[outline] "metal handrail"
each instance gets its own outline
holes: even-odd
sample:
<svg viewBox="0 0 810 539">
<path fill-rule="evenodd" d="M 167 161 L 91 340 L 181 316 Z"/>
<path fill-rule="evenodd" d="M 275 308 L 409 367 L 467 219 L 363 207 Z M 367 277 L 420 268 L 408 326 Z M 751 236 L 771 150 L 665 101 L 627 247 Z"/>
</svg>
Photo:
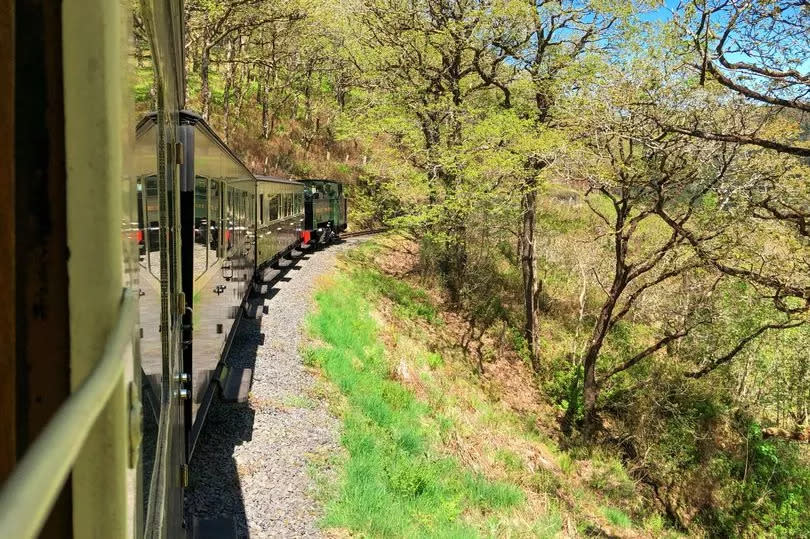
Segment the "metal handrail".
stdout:
<svg viewBox="0 0 810 539">
<path fill-rule="evenodd" d="M 25 454 L 0 492 L 0 537 L 24 539 L 38 535 L 94 423 L 106 405 L 122 375 L 124 364 L 121 358 L 127 346 L 131 344 L 133 326 L 135 319 L 137 302 L 135 294 L 130 290 L 125 290 L 116 324 L 108 338 L 101 358 L 87 377 L 59 408 L 45 428 Z"/>
</svg>

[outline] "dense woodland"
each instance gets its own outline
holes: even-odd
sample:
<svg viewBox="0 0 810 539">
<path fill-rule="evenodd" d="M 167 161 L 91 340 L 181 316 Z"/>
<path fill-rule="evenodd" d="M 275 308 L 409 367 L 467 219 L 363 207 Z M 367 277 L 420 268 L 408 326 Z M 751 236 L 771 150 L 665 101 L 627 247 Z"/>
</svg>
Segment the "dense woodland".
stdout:
<svg viewBox="0 0 810 539">
<path fill-rule="evenodd" d="M 186 0 L 187 108 L 200 112 L 255 172 L 298 177 L 334 176 L 349 185 L 352 229 L 395 226 L 420 239 L 420 279 L 442 285 L 448 303 L 464 315 L 474 335 L 505 333 L 536 374 L 535 382 L 556 409 L 560 440 L 573 447 L 608 447 L 620 454 L 642 495 L 658 508 L 673 529 L 696 534 L 810 536 L 810 107 L 810 5 L 803 1 L 699 0 L 677 2 L 496 0 Z M 141 112 L 154 107 L 150 57 L 136 5 L 134 15 L 137 107 Z M 483 372 L 491 366 L 481 357 L 469 367 Z"/>
</svg>

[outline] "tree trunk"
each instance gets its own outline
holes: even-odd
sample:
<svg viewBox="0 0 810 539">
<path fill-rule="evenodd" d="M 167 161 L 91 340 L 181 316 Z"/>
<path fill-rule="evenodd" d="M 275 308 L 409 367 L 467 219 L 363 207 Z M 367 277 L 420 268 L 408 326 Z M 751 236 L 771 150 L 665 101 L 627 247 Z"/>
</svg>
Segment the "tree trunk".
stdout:
<svg viewBox="0 0 810 539">
<path fill-rule="evenodd" d="M 158 110 L 157 97 L 157 85 L 156 87 L 157 81 L 153 81 L 153 82 L 150 88 L 151 110 Z"/>
<path fill-rule="evenodd" d="M 535 176 L 530 176 L 524 183 L 524 190 L 521 201 L 522 211 L 520 246 L 521 267 L 523 284 L 523 295 L 525 322 L 524 327 L 524 337 L 527 342 L 532 367 L 536 374 L 541 370 L 538 355 L 538 319 L 537 315 L 540 287 L 536 270 L 536 257 L 535 228 L 537 205 L 536 180 Z"/>
<path fill-rule="evenodd" d="M 225 83 L 223 100 L 224 112 L 224 139 L 227 145 L 230 141 L 230 136 L 231 96 L 234 88 L 235 70 L 235 65 L 233 62 L 236 50 L 233 40 L 229 40 L 227 46 L 227 54 L 228 64 Z"/>
<path fill-rule="evenodd" d="M 595 432 L 598 420 L 597 413 L 597 402 L 599 394 L 599 388 L 595 375 L 596 364 L 605 338 L 609 329 L 610 322 L 617 300 L 624 288 L 621 272 L 617 271 L 610 293 L 601 310 L 591 335 L 588 346 L 583 357 L 584 378 L 583 383 L 583 403 L 584 413 L 583 434 L 586 440 L 591 440 Z"/>
<path fill-rule="evenodd" d="M 304 119 L 305 125 L 309 123 L 311 116 L 312 101 L 311 96 L 312 89 L 311 84 L 312 86 L 313 65 L 311 64 L 307 66 L 306 77 L 306 83 L 304 88 L 305 104 L 305 114 Z"/>
<path fill-rule="evenodd" d="M 262 94 L 261 98 L 262 110 L 262 136 L 265 140 L 269 139 L 272 131 L 269 120 L 269 104 L 271 85 L 269 79 L 269 68 L 267 68 L 262 86 Z"/>
<path fill-rule="evenodd" d="M 467 258 L 467 250 L 466 237 L 467 229 L 465 224 L 461 220 L 453 219 L 454 223 L 452 229 L 446 249 L 446 255 L 447 265 L 446 274 L 451 300 L 454 304 L 460 303 L 466 274 Z"/>
<path fill-rule="evenodd" d="M 627 286 L 629 281 L 627 261 L 627 238 L 624 231 L 625 225 L 630 208 L 626 203 L 617 207 L 617 214 L 614 226 L 614 245 L 615 255 L 613 279 L 610 290 L 605 290 L 607 297 L 601 309 L 584 355 L 582 364 L 584 369 L 583 390 L 583 399 L 584 415 L 583 434 L 586 440 L 590 441 L 595 433 L 598 421 L 597 412 L 597 402 L 599 394 L 599 388 L 595 375 L 596 365 L 605 337 L 610 329 L 613 313 L 617 303 Z"/>
<path fill-rule="evenodd" d="M 227 145 L 230 141 L 230 137 L 230 97 L 232 85 L 231 78 L 230 79 L 230 72 L 226 77 L 223 96 L 223 110 L 224 132 L 224 140 Z"/>
<path fill-rule="evenodd" d="M 250 66 L 249 65 L 241 72 L 242 74 L 239 78 L 239 83 L 236 87 L 237 95 L 237 117 L 242 118 L 243 107 L 246 93 L 247 95 L 247 89 L 250 88 L 252 73 Z"/>
<path fill-rule="evenodd" d="M 210 50 L 207 46 L 203 46 L 200 61 L 200 68 L 201 88 L 200 92 L 201 106 L 201 113 L 204 120 L 208 122 L 210 111 L 210 94 L 209 79 L 210 57 Z"/>
</svg>

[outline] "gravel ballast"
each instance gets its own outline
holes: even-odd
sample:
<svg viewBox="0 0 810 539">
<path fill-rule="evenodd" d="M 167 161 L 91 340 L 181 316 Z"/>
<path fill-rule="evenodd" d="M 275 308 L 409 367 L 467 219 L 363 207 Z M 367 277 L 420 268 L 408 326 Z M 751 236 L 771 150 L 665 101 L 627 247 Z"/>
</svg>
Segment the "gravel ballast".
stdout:
<svg viewBox="0 0 810 539">
<path fill-rule="evenodd" d="M 253 368 L 254 375 L 248 404 L 228 404 L 215 400 L 198 441 L 190 468 L 190 483 L 185 496 L 186 525 L 191 526 L 194 518 L 234 517 L 238 537 L 322 537 L 317 523 L 323 511 L 315 498 L 316 488 L 309 468 L 312 462 L 322 462 L 339 451 L 339 420 L 328 413 L 326 402 L 313 394 L 315 378 L 303 365 L 299 350 L 307 316 L 313 305 L 312 296 L 319 277 L 334 270 L 337 255 L 360 242 L 361 238 L 350 238 L 343 242 L 306 255 L 283 273 L 262 298 L 269 311 L 259 320 L 242 319 L 227 361 L 232 367 Z"/>
</svg>

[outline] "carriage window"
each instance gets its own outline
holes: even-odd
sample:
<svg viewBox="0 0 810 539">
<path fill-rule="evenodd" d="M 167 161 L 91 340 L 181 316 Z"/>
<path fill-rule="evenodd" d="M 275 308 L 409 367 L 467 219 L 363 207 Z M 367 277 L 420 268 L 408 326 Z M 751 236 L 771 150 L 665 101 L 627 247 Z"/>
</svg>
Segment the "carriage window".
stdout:
<svg viewBox="0 0 810 539">
<path fill-rule="evenodd" d="M 264 223 L 264 194 L 259 194 L 259 223 L 262 224 Z"/>
<path fill-rule="evenodd" d="M 238 192 L 239 208 L 238 233 L 238 243 L 241 245 L 244 241 L 245 237 L 246 215 L 246 194 L 243 190 Z"/>
<path fill-rule="evenodd" d="M 220 182 L 215 180 L 210 182 L 209 197 L 210 195 L 209 211 L 209 249 L 208 258 L 209 264 L 213 264 L 219 257 L 220 232 L 221 214 L 222 216 L 221 205 Z"/>
<path fill-rule="evenodd" d="M 145 250 L 146 241 L 145 236 L 144 194 L 143 189 L 144 187 L 142 178 L 138 177 L 136 180 L 136 193 L 137 201 L 136 205 L 137 213 L 137 231 L 136 240 L 138 244 L 138 254 L 140 264 L 145 268 L 147 268 L 147 261 L 146 256 L 149 252 Z"/>
<path fill-rule="evenodd" d="M 241 234 L 242 241 L 245 241 L 245 233 L 247 232 L 248 220 L 248 214 L 250 206 L 248 204 L 248 195 L 242 190 L 242 236 Z"/>
<path fill-rule="evenodd" d="M 234 189 L 229 187 L 227 192 L 228 194 L 228 214 L 225 232 L 225 244 L 228 250 L 232 249 L 235 241 L 235 223 L 236 217 L 235 204 L 235 193 Z"/>
<path fill-rule="evenodd" d="M 236 245 L 241 245 L 242 241 L 242 236 L 244 221 L 244 192 L 235 189 L 236 209 L 235 241 Z"/>
<path fill-rule="evenodd" d="M 208 233 L 208 179 L 197 176 L 195 184 L 194 209 L 194 244 L 193 251 L 194 263 L 193 270 L 195 278 L 200 276 L 207 269 Z"/>
<path fill-rule="evenodd" d="M 279 197 L 276 195 L 270 195 L 268 198 L 268 206 L 267 217 L 268 221 L 273 221 L 279 218 Z"/>
<path fill-rule="evenodd" d="M 145 178 L 145 199 L 144 206 L 145 214 L 144 233 L 145 255 L 149 271 L 155 278 L 160 279 L 160 245 L 159 212 L 158 183 L 156 176 L 150 176 Z"/>
<path fill-rule="evenodd" d="M 243 221 L 242 220 L 242 209 L 243 203 L 242 192 L 234 189 L 234 201 L 235 199 L 234 208 L 234 245 L 237 246 L 241 244 L 241 233 Z"/>
</svg>

